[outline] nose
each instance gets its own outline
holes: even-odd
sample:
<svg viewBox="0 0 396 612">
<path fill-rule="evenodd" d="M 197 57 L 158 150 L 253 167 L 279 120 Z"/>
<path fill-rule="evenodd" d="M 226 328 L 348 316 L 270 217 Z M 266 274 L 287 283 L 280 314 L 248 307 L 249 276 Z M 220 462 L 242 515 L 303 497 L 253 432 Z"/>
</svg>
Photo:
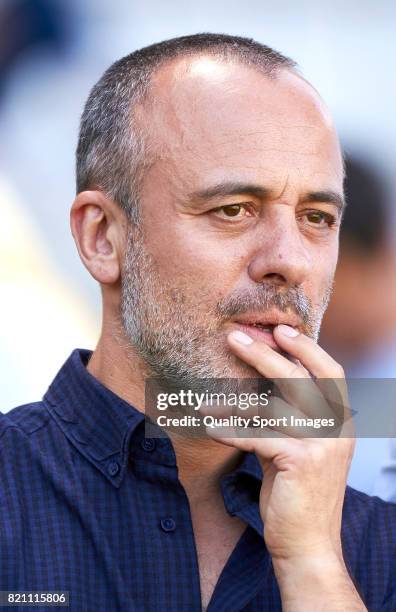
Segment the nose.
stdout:
<svg viewBox="0 0 396 612">
<path fill-rule="evenodd" d="M 261 227 L 257 227 L 257 245 L 248 267 L 248 272 L 251 279 L 258 283 L 265 281 L 281 286 L 299 286 L 310 276 L 313 266 L 313 258 L 309 248 L 309 244 L 306 237 L 302 234 L 293 210 L 276 211 L 263 222 Z"/>
</svg>

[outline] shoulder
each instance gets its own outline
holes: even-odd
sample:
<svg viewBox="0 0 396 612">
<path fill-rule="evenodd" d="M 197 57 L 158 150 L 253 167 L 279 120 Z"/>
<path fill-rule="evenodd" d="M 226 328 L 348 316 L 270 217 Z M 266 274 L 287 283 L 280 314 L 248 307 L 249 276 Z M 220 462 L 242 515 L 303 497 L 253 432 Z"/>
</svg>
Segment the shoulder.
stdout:
<svg viewBox="0 0 396 612">
<path fill-rule="evenodd" d="M 351 527 L 354 525 L 358 528 L 368 527 L 372 523 L 388 523 L 396 529 L 396 503 L 386 501 L 376 496 L 370 496 L 347 485 L 345 496 L 343 514 L 345 525 Z M 396 532 L 395 534 L 395 544 L 396 542 Z"/>
<path fill-rule="evenodd" d="M 51 416 L 45 405 L 45 402 L 41 401 L 16 407 L 6 413 L 0 413 L 0 472 L 3 482 L 6 474 L 29 463 L 35 455 L 37 455 L 42 447 L 43 438 L 50 436 L 49 427 Z"/>
<path fill-rule="evenodd" d="M 40 401 L 19 406 L 12 409 L 6 413 L 0 413 L 0 439 L 2 443 L 0 447 L 6 442 L 9 436 L 14 434 L 23 437 L 29 436 L 39 429 L 45 427 L 48 423 L 50 416 L 43 401 Z"/>
<path fill-rule="evenodd" d="M 375 496 L 370 496 L 348 486 L 346 490 L 343 511 L 342 539 L 344 558 L 349 571 L 353 575 L 365 597 L 365 601 L 370 603 L 369 610 L 388 610 L 388 607 L 381 607 L 381 602 L 388 600 L 396 603 L 395 581 L 396 577 L 396 504 L 385 501 Z"/>
<path fill-rule="evenodd" d="M 21 560 L 17 552 L 23 550 L 26 543 L 26 534 L 32 529 L 35 519 L 40 511 L 38 505 L 43 498 L 39 491 L 45 492 L 46 488 L 46 472 L 43 468 L 44 463 L 43 458 L 46 452 L 45 447 L 46 440 L 52 440 L 48 425 L 51 417 L 45 406 L 44 402 L 37 402 L 17 407 L 6 413 L 0 413 L 0 549 L 11 573 L 20 571 Z M 4 571 L 0 577 L 4 578 Z"/>
<path fill-rule="evenodd" d="M 396 503 L 388 502 L 376 496 L 371 496 L 347 486 L 345 495 L 343 511 L 343 524 L 342 528 L 345 545 L 355 550 L 359 547 L 367 546 L 374 548 L 381 545 L 384 554 L 396 554 Z"/>
<path fill-rule="evenodd" d="M 58 465 L 63 465 L 68 461 L 67 446 L 63 440 L 64 436 L 47 408 L 45 400 L 19 406 L 6 413 L 0 413 L 0 523 L 11 520 L 18 514 L 32 511 L 31 502 L 32 496 L 36 495 L 38 490 L 47 491 Z"/>
</svg>

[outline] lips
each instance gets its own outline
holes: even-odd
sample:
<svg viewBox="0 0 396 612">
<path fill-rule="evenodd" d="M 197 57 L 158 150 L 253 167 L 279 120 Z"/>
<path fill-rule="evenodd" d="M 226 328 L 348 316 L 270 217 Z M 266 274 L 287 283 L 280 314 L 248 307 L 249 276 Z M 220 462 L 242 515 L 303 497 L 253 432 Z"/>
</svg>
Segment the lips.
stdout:
<svg viewBox="0 0 396 612">
<path fill-rule="evenodd" d="M 241 315 L 236 319 L 230 322 L 233 324 L 233 328 L 242 331 L 254 339 L 268 344 L 271 348 L 279 350 L 273 335 L 273 330 L 277 325 L 282 324 L 297 328 L 301 327 L 301 322 L 298 317 L 292 314 L 280 313 L 273 312 L 271 313 L 253 313 Z"/>
<path fill-rule="evenodd" d="M 255 323 L 250 323 L 246 325 L 248 325 L 264 331 L 272 332 L 275 326 L 274 324 Z"/>
<path fill-rule="evenodd" d="M 273 333 L 274 326 L 264 326 L 249 324 L 243 324 L 236 321 L 236 328 L 249 336 L 255 340 L 258 341 L 264 342 L 273 348 L 276 349 L 278 346 L 275 341 Z"/>
</svg>

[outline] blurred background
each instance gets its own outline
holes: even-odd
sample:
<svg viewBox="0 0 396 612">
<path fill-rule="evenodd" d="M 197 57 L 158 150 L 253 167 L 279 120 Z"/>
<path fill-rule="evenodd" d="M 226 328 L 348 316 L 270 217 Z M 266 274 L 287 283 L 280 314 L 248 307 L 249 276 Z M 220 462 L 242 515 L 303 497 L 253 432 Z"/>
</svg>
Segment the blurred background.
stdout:
<svg viewBox="0 0 396 612">
<path fill-rule="evenodd" d="M 396 197 L 395 163 L 396 159 L 395 82 L 394 76 L 396 4 L 390 0 L 373 3 L 369 0 L 333 0 L 329 2 L 281 0 L 203 0 L 199 1 L 123 0 L 0 0 L 0 277 L 0 357 L 1 411 L 5 412 L 19 404 L 40 399 L 51 380 L 74 347 L 94 348 L 100 325 L 100 291 L 79 261 L 69 229 L 69 210 L 74 197 L 74 153 L 77 140 L 79 117 L 90 88 L 114 60 L 152 42 L 184 34 L 208 31 L 250 36 L 292 57 L 328 103 L 335 119 L 347 160 L 347 208 L 334 294 L 321 332 L 321 343 L 344 367 L 349 377 L 396 377 Z M 391 464 L 389 439 L 361 439 L 349 478 L 352 485 L 371 493 L 378 490 L 384 497 L 388 494 L 377 485 L 382 465 Z"/>
</svg>

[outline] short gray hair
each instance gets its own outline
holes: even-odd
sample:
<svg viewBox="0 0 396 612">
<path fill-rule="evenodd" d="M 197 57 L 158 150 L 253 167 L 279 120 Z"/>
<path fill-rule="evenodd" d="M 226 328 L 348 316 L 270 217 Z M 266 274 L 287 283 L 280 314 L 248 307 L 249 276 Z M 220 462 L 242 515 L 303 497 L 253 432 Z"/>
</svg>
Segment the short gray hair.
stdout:
<svg viewBox="0 0 396 612">
<path fill-rule="evenodd" d="M 77 193 L 87 189 L 97 188 L 103 191 L 123 208 L 132 222 L 139 223 L 139 192 L 144 171 L 148 163 L 148 154 L 143 129 L 134 118 L 133 112 L 135 104 L 143 102 L 150 89 L 150 85 L 153 74 L 161 65 L 178 57 L 198 55 L 212 55 L 224 61 L 236 61 L 257 68 L 270 78 L 274 78 L 281 69 L 295 70 L 298 66 L 294 61 L 271 48 L 252 39 L 223 34 L 203 33 L 175 38 L 154 44 L 131 53 L 111 65 L 91 90 L 81 118 L 79 138 L 76 154 L 76 183 Z"/>
</svg>

